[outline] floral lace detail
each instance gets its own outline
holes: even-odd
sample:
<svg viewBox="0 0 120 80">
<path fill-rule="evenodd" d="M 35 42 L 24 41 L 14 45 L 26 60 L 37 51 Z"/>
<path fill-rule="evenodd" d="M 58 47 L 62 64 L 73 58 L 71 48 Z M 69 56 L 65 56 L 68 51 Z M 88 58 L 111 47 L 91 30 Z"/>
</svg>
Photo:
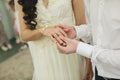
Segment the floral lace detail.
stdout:
<svg viewBox="0 0 120 80">
<path fill-rule="evenodd" d="M 73 26 L 74 22 L 73 24 L 74 21 L 72 9 L 71 4 L 71 0 L 64 1 L 64 2 L 61 0 L 49 0 L 49 3 L 47 8 L 43 5 L 43 1 L 41 0 L 39 1 L 38 2 L 37 7 L 37 11 L 38 15 L 36 21 L 37 19 L 38 24 L 37 28 L 41 28 L 39 27 L 47 25 L 52 26 L 58 24 L 64 24 L 64 23 L 68 24 L 72 24 Z M 71 21 L 71 23 L 65 22 L 67 21 Z M 62 7 L 63 6 L 65 7 Z M 65 17 L 67 18 L 64 18 Z"/>
</svg>

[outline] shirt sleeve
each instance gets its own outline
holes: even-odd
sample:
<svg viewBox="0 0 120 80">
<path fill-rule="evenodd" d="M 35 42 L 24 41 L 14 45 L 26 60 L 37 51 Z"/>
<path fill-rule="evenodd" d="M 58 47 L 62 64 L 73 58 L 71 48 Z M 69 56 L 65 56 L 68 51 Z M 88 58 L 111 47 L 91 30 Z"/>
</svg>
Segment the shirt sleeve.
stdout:
<svg viewBox="0 0 120 80">
<path fill-rule="evenodd" d="M 76 31 L 76 39 L 80 39 L 87 43 L 91 43 L 92 40 L 91 27 L 90 25 L 81 25 L 79 26 L 74 26 L 74 27 Z"/>
<path fill-rule="evenodd" d="M 94 47 L 93 46 L 83 42 L 79 42 L 78 46 L 77 47 L 76 52 L 81 55 L 86 57 L 91 58 L 93 49 Z"/>
<path fill-rule="evenodd" d="M 101 48 L 97 46 L 94 46 L 81 42 L 78 44 L 78 46 L 76 50 L 77 53 L 81 55 L 86 57 L 91 58 L 92 62 L 96 65 L 98 65 L 104 67 L 104 69 L 113 73 L 114 74 L 118 74 L 117 71 L 118 70 L 120 70 L 120 50 L 105 49 Z M 112 70 L 108 68 L 109 67 L 113 68 L 112 69 Z"/>
<path fill-rule="evenodd" d="M 92 62 L 96 64 L 98 64 L 103 67 L 104 67 L 104 69 L 108 71 L 109 73 L 109 71 L 113 73 L 113 74 L 117 74 L 115 73 L 120 74 L 116 72 L 119 72 L 116 70 L 120 70 L 120 49 L 116 50 L 118 49 L 115 50 L 111 49 L 105 49 L 95 46 L 94 47 L 94 48 L 91 55 L 92 55 L 91 58 Z M 109 70 L 108 66 L 109 67 L 113 68 Z"/>
</svg>

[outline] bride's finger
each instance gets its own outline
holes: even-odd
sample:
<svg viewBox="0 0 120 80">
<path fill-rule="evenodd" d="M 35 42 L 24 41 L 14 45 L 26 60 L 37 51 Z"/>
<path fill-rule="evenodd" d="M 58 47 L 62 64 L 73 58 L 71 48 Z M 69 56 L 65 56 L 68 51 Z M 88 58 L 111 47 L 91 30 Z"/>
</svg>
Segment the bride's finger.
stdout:
<svg viewBox="0 0 120 80">
<path fill-rule="evenodd" d="M 58 34 L 54 34 L 53 37 L 59 44 L 63 44 L 63 40 L 60 38 Z"/>
<path fill-rule="evenodd" d="M 56 43 L 57 41 L 51 34 L 50 38 L 52 41 Z"/>
<path fill-rule="evenodd" d="M 67 37 L 67 35 L 62 29 L 58 28 L 60 32 L 63 36 Z"/>
</svg>

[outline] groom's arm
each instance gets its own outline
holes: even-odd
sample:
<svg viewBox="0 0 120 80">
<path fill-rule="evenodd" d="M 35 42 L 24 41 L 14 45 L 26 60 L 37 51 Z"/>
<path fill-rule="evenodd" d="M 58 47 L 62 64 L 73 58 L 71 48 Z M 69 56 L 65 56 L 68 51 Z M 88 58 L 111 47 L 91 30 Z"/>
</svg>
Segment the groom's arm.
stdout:
<svg viewBox="0 0 120 80">
<path fill-rule="evenodd" d="M 83 24 L 85 25 L 75 26 L 74 26 L 76 33 L 76 39 L 80 39 L 86 43 L 91 43 L 92 41 L 92 35 L 91 30 L 91 26 L 89 25 Z"/>
</svg>

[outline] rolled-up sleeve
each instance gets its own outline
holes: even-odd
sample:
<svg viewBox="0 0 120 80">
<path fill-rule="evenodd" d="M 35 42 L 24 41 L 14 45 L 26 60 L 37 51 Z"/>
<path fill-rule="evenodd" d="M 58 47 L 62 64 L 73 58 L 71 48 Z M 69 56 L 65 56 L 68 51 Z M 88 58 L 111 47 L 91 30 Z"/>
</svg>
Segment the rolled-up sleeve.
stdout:
<svg viewBox="0 0 120 80">
<path fill-rule="evenodd" d="M 87 43 L 90 43 L 92 40 L 91 27 L 90 25 L 81 25 L 79 26 L 74 26 L 74 27 L 76 31 L 76 39 L 80 39 Z"/>
</svg>

